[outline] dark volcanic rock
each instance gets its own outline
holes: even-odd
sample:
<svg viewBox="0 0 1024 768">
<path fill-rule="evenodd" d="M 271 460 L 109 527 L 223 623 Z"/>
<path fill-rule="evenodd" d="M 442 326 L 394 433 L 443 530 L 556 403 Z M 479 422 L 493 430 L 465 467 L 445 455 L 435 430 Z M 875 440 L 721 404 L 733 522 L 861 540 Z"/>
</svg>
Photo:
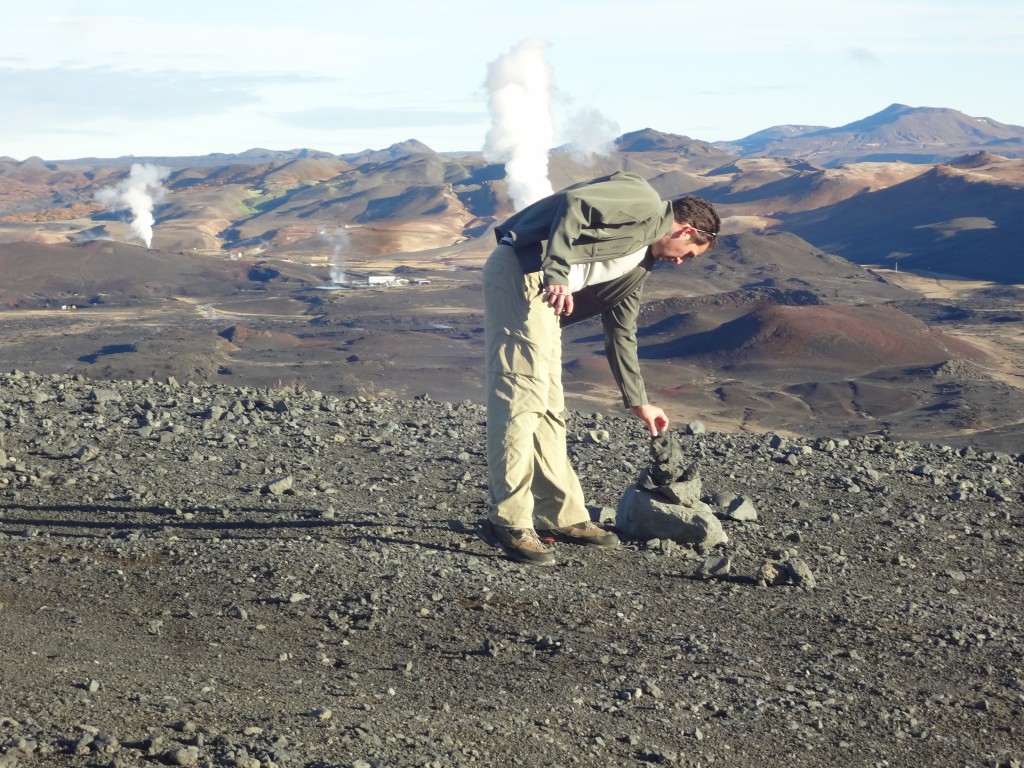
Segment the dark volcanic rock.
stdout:
<svg viewBox="0 0 1024 768">
<path fill-rule="evenodd" d="M 326 396 L 314 391 L 219 387 L 148 380 L 94 383 L 77 376 L 0 375 L 0 766 L 193 765 L 199 766 L 546 765 L 1013 765 L 1022 755 L 1024 624 L 1020 616 L 1023 466 L 1020 455 L 871 438 L 795 438 L 711 433 L 679 436 L 681 457 L 700 467 L 705 492 L 720 500 L 742 498 L 758 508 L 757 520 L 723 521 L 730 543 L 710 556 L 671 542 L 636 542 L 609 551 L 558 545 L 556 569 L 515 565 L 475 536 L 475 523 L 485 513 L 484 412 L 471 404 Z M 576 413 L 570 417 L 569 448 L 592 507 L 608 509 L 651 458 L 641 423 Z"/>
<path fill-rule="evenodd" d="M 651 438 L 651 453 L 652 457 L 650 477 L 656 485 L 666 485 L 677 480 L 688 479 L 685 475 L 690 463 L 678 443 L 675 439 L 672 432 L 665 430 L 659 435 Z"/>
</svg>

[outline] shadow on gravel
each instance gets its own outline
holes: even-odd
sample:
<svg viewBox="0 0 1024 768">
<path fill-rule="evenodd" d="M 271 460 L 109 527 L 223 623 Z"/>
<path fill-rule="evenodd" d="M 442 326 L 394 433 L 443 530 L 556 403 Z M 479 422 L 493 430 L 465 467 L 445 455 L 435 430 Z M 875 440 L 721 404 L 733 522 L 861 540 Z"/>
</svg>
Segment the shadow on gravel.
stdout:
<svg viewBox="0 0 1024 768">
<path fill-rule="evenodd" d="M 188 531 L 237 532 L 240 538 L 258 538 L 250 534 L 257 532 L 279 535 L 282 531 L 297 530 L 307 534 L 312 530 L 326 531 L 349 529 L 362 530 L 366 532 L 343 535 L 338 539 L 350 542 L 361 540 L 407 546 L 416 546 L 473 557 L 492 558 L 500 555 L 472 551 L 435 542 L 396 537 L 391 531 L 397 526 L 393 523 L 358 520 L 319 519 L 320 510 L 297 510 L 289 514 L 308 515 L 317 519 L 289 520 L 185 520 L 169 516 L 166 508 L 148 507 L 128 509 L 121 507 L 90 505 L 65 505 L 43 506 L 1 505 L 0 526 L 18 529 L 27 536 L 26 529 L 53 530 L 70 535 L 76 530 L 83 531 L 154 532 L 170 530 Z M 147 515 L 158 519 L 150 521 L 132 520 L 56 519 L 38 516 L 45 513 L 56 514 L 86 514 Z M 467 533 L 449 520 L 432 525 L 416 524 L 416 530 L 463 534 Z M 232 513 L 239 516 L 262 516 L 277 514 L 263 509 L 240 509 Z M 13 510 L 38 515 L 24 518 L 11 516 Z M 84 532 L 76 535 L 98 538 L 102 535 Z M 373 529 L 390 529 L 388 534 L 374 534 Z M 17 536 L 19 532 L 8 530 L 6 534 Z M 213 510 L 196 510 L 213 515 Z"/>
<path fill-rule="evenodd" d="M 64 529 L 80 528 L 85 529 L 104 529 L 150 531 L 171 528 L 186 530 L 260 530 L 330 528 L 342 526 L 363 527 L 383 527 L 384 523 L 365 521 L 340 521 L 331 519 L 271 520 L 240 519 L 206 520 L 187 520 L 171 514 L 165 507 L 139 507 L 131 508 L 97 505 L 48 505 L 44 506 L 0 505 L 0 509 L 8 516 L 15 511 L 38 514 L 51 513 L 55 515 L 65 514 L 100 515 L 107 514 L 123 516 L 133 515 L 148 516 L 155 519 L 148 520 L 55 519 L 48 516 L 31 519 L 16 517 L 0 517 L 0 525 L 26 525 Z M 277 513 L 261 509 L 238 509 L 231 513 L 236 516 L 266 517 Z M 290 510 L 289 514 L 305 515 L 311 518 L 320 514 L 317 510 Z M 197 514 L 218 514 L 215 510 L 200 508 L 188 511 Z"/>
<path fill-rule="evenodd" d="M 93 353 L 78 357 L 79 362 L 90 364 L 94 363 L 102 357 L 124 353 L 137 351 L 135 344 L 114 344 L 105 346 Z"/>
<path fill-rule="evenodd" d="M 755 578 L 751 576 L 730 574 L 723 576 L 716 576 L 712 578 L 703 577 L 697 574 L 692 574 L 678 573 L 670 577 L 675 578 L 700 582 L 715 581 L 720 583 L 747 586 L 757 586 L 760 582 Z"/>
</svg>

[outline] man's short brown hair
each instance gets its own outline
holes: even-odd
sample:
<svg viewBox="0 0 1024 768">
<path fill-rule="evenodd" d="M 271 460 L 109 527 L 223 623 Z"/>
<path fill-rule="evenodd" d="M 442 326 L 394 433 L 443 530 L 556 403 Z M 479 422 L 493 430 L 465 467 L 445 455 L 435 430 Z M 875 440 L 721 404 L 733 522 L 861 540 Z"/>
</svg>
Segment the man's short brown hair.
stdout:
<svg viewBox="0 0 1024 768">
<path fill-rule="evenodd" d="M 717 239 L 721 224 L 719 216 L 711 204 L 703 198 L 690 195 L 675 199 L 672 204 L 674 220 L 680 224 L 688 224 L 698 231 L 698 236 L 694 239 L 700 246 L 711 242 L 712 246 Z"/>
</svg>

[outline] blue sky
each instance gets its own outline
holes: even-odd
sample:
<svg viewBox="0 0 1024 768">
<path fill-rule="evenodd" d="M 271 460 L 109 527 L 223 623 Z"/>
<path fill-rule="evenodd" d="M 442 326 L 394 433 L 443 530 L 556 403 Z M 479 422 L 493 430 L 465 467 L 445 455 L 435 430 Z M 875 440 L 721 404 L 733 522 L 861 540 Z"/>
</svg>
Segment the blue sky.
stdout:
<svg viewBox="0 0 1024 768">
<path fill-rule="evenodd" d="M 485 85 L 488 66 L 523 40 L 542 38 L 554 85 L 554 113 L 559 132 L 568 131 L 576 114 L 589 113 L 618 134 L 647 127 L 710 141 L 737 139 L 776 124 L 842 125 L 878 112 L 892 103 L 946 108 L 1024 126 L 1024 98 L 1017 80 L 1024 67 L 1024 6 L 1019 0 L 829 0 L 689 2 L 685 0 L 518 0 L 511 2 L 432 0 L 248 0 L 244 3 L 186 0 L 159 3 L 117 0 L 0 2 L 5 6 L 0 43 L 0 157 L 62 159 L 87 156 L 182 155 L 308 147 L 340 154 L 416 138 L 439 151 L 480 150 L 490 123 Z"/>
</svg>

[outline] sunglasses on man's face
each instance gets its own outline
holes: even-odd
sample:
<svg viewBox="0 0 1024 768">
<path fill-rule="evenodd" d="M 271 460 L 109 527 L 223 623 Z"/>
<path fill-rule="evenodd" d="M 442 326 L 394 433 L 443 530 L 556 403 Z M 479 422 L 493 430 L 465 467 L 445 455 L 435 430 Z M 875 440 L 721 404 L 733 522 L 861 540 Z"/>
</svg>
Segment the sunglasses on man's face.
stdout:
<svg viewBox="0 0 1024 768">
<path fill-rule="evenodd" d="M 711 232 L 699 229 L 695 227 L 690 228 L 699 233 L 707 236 L 713 239 L 717 239 L 718 233 Z"/>
</svg>

